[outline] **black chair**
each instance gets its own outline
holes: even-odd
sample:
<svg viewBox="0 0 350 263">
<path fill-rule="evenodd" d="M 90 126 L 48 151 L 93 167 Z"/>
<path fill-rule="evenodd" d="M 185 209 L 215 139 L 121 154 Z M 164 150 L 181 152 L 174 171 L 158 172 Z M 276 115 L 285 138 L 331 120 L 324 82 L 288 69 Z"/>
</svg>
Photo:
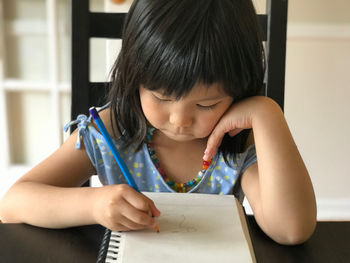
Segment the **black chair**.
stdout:
<svg viewBox="0 0 350 263">
<path fill-rule="evenodd" d="M 89 11 L 89 0 L 71 0 L 72 14 L 72 71 L 71 118 L 74 119 L 81 113 L 88 114 L 89 107 L 94 106 L 102 106 L 105 102 L 105 96 L 108 91 L 108 83 L 93 83 L 89 81 L 90 71 L 89 47 L 90 38 L 109 38 L 120 39 L 122 34 L 122 24 L 126 13 L 102 13 Z M 283 110 L 284 104 L 285 55 L 286 47 L 286 35 L 288 0 L 267 0 L 267 13 L 258 15 L 259 19 L 261 23 L 266 50 L 267 66 L 265 81 L 265 95 L 275 100 Z"/>
</svg>

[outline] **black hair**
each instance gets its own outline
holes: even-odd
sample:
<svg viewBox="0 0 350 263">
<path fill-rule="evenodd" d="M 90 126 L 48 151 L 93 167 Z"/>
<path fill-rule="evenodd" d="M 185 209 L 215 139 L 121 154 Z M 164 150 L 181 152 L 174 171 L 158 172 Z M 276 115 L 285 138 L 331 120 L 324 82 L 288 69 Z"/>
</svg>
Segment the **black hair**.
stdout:
<svg viewBox="0 0 350 263">
<path fill-rule="evenodd" d="M 132 5 L 125 19 L 123 29 L 123 38 L 121 50 L 111 72 L 111 89 L 109 95 L 112 126 L 115 132 L 115 125 L 121 135 L 124 130 L 127 135 L 126 147 L 132 143 L 136 142 L 139 150 L 146 137 L 148 123 L 141 108 L 139 93 L 140 84 L 151 90 L 157 90 L 161 89 L 164 95 L 174 96 L 179 99 L 189 93 L 196 83 L 208 85 L 215 83 L 220 83 L 224 91 L 233 98 L 236 102 L 248 97 L 262 94 L 265 64 L 261 33 L 254 7 L 251 0 L 135 0 Z M 226 157 L 244 150 L 249 130 L 245 130 L 233 137 L 225 135 L 219 150 Z"/>
</svg>

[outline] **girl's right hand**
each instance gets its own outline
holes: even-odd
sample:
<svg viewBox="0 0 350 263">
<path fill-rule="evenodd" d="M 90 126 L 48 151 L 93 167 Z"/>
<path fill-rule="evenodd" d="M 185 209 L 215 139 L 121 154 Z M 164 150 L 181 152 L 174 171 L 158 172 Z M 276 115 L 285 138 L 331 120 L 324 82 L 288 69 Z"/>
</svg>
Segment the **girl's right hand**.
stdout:
<svg viewBox="0 0 350 263">
<path fill-rule="evenodd" d="M 113 231 L 121 231 L 138 230 L 148 228 L 155 228 L 156 223 L 153 217 L 157 217 L 160 215 L 160 211 L 155 206 L 154 202 L 144 195 L 136 191 L 128 185 L 122 184 L 118 185 L 110 185 L 97 188 L 93 198 L 93 216 L 96 222 L 104 226 Z"/>
</svg>

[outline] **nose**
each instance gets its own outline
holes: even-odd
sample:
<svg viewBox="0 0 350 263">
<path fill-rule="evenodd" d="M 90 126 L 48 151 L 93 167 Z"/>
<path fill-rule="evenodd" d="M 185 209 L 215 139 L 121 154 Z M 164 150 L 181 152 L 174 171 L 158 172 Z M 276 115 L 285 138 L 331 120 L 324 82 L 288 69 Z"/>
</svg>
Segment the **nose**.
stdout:
<svg viewBox="0 0 350 263">
<path fill-rule="evenodd" d="M 192 125 L 193 119 L 191 115 L 191 113 L 184 111 L 174 111 L 176 112 L 172 112 L 169 117 L 169 121 L 174 127 L 179 128 L 184 128 L 189 127 Z"/>
</svg>

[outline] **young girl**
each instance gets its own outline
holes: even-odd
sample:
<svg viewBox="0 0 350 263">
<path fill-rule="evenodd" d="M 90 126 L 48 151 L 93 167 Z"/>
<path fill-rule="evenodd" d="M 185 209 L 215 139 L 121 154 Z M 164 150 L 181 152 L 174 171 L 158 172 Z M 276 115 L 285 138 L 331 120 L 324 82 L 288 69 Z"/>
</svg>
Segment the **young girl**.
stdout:
<svg viewBox="0 0 350 263">
<path fill-rule="evenodd" d="M 101 117 L 141 191 L 225 194 L 239 194 L 241 188 L 251 206 L 258 224 L 267 235 L 281 244 L 293 244 L 305 241 L 314 231 L 316 219 L 315 197 L 309 175 L 290 133 L 282 111 L 276 103 L 267 97 L 261 96 L 264 76 L 264 54 L 254 7 L 249 0 L 207 0 L 199 1 L 177 0 L 135 0 L 125 21 L 122 49 L 112 71 L 112 86 L 109 97 L 110 103 L 100 111 Z M 151 200 L 128 186 L 101 135 L 90 117 L 80 115 L 74 123 L 78 123 L 78 128 L 57 151 L 26 174 L 13 185 L 1 202 L 0 216 L 3 222 L 21 222 L 49 228 L 60 228 L 97 223 L 113 230 L 125 231 L 155 227 L 155 218 L 161 214 Z M 104 187 L 79 187 L 94 174 L 98 175 Z"/>
</svg>

